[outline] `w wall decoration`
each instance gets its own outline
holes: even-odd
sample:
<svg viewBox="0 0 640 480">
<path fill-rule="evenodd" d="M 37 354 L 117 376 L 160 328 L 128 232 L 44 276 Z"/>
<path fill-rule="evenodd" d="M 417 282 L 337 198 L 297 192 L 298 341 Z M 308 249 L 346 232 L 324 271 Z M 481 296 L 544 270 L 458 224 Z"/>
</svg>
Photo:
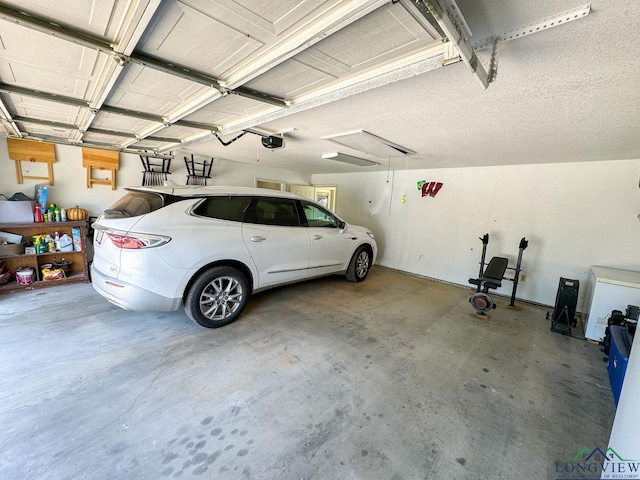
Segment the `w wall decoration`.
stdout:
<svg viewBox="0 0 640 480">
<path fill-rule="evenodd" d="M 422 197 L 428 196 L 435 197 L 436 195 L 442 187 L 444 183 L 438 182 L 428 182 L 424 180 L 417 182 L 417 186 L 421 193 Z"/>
</svg>

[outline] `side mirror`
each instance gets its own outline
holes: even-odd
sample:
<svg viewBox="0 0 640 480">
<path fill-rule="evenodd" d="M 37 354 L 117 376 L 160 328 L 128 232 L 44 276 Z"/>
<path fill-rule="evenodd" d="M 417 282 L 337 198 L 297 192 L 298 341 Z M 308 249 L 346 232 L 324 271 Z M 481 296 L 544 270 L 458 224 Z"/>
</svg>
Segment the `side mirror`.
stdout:
<svg viewBox="0 0 640 480">
<path fill-rule="evenodd" d="M 338 224 L 338 227 L 340 230 L 344 230 L 346 227 L 346 223 L 344 221 L 340 221 Z"/>
</svg>

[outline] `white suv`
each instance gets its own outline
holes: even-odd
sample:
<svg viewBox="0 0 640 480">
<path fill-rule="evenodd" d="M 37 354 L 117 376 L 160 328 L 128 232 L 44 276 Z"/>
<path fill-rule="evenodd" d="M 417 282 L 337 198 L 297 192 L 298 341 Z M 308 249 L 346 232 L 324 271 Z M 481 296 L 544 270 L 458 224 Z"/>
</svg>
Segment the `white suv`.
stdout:
<svg viewBox="0 0 640 480">
<path fill-rule="evenodd" d="M 377 255 L 377 246 L 372 233 L 366 228 L 350 225 L 318 204 L 295 194 L 263 189 L 228 187 L 187 187 L 128 188 L 126 194 L 100 216 L 94 224 L 94 258 L 91 269 L 94 289 L 109 301 L 125 309 L 141 311 L 173 311 L 183 306 L 188 316 L 202 326 L 214 328 L 229 324 L 241 314 L 251 293 L 280 285 L 343 272 L 350 281 L 359 282 L 365 279 Z"/>
</svg>

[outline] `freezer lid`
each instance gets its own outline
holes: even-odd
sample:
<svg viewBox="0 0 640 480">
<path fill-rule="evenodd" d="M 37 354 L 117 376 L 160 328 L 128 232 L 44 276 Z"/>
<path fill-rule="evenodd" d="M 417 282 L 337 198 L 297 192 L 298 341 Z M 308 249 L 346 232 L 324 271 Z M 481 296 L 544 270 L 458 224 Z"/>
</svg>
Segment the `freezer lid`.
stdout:
<svg viewBox="0 0 640 480">
<path fill-rule="evenodd" d="M 591 271 L 597 282 L 606 283 L 640 289 L 640 272 L 636 271 L 618 269 L 598 266 L 592 266 Z"/>
</svg>

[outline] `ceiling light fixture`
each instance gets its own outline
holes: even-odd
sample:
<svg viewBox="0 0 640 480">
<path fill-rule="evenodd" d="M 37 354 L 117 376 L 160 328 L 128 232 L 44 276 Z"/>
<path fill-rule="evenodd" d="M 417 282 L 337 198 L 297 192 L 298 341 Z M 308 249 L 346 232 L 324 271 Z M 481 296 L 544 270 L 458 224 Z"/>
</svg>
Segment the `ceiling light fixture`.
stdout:
<svg viewBox="0 0 640 480">
<path fill-rule="evenodd" d="M 371 155 L 378 158 L 400 157 L 408 155 L 417 153 L 407 148 L 361 129 L 355 131 L 343 133 L 321 137 L 321 139 L 327 140 Z"/>
<path fill-rule="evenodd" d="M 335 152 L 321 154 L 323 159 L 328 159 L 350 164 L 353 165 L 367 167 L 380 165 L 377 162 L 341 153 Z"/>
</svg>

